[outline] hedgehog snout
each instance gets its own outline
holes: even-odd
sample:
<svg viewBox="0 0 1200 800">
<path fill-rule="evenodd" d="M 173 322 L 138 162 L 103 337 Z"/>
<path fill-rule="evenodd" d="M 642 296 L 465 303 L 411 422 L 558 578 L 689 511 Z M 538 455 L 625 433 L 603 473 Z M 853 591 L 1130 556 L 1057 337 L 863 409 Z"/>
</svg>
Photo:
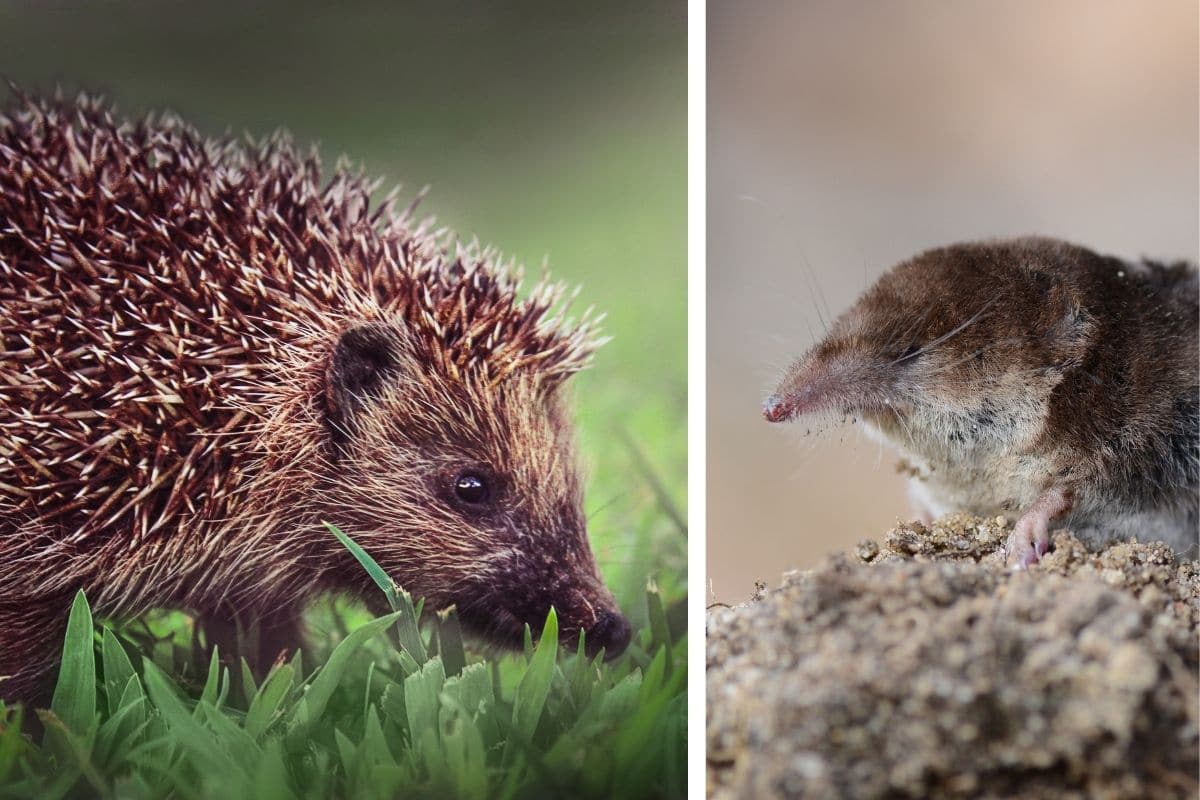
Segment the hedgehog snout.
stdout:
<svg viewBox="0 0 1200 800">
<path fill-rule="evenodd" d="M 586 650 L 593 655 L 604 647 L 606 660 L 612 660 L 623 653 L 631 640 L 632 630 L 629 622 L 621 612 L 615 609 L 605 611 L 600 614 L 592 627 L 586 631 Z"/>
</svg>

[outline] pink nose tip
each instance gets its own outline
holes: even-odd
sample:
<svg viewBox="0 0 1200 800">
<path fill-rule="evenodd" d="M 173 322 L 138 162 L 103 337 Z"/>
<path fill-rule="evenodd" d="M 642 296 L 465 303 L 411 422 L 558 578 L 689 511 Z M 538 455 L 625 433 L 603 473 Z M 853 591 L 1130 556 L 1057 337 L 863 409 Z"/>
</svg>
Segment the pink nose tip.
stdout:
<svg viewBox="0 0 1200 800">
<path fill-rule="evenodd" d="M 772 422 L 779 422 L 787 420 L 791 414 L 791 406 L 776 395 L 772 395 L 763 403 L 763 415 L 766 420 Z"/>
</svg>

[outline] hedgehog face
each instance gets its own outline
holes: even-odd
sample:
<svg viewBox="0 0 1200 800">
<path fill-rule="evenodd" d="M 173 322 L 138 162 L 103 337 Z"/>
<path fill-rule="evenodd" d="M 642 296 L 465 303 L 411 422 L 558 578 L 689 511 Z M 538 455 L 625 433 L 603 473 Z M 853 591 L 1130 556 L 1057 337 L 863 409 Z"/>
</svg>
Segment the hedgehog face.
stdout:
<svg viewBox="0 0 1200 800">
<path fill-rule="evenodd" d="M 629 641 L 629 627 L 601 580 L 588 543 L 571 427 L 558 382 L 521 370 L 497 383 L 465 371 L 452 376 L 432 362 L 401 326 L 372 323 L 350 329 L 341 336 L 326 371 L 325 404 L 332 455 L 321 500 L 325 513 L 359 541 L 402 586 L 437 609 L 456 604 L 463 621 L 476 632 L 502 645 L 520 645 L 525 623 L 538 630 L 552 605 L 568 641 L 585 630 L 588 648 L 618 654 Z"/>
</svg>

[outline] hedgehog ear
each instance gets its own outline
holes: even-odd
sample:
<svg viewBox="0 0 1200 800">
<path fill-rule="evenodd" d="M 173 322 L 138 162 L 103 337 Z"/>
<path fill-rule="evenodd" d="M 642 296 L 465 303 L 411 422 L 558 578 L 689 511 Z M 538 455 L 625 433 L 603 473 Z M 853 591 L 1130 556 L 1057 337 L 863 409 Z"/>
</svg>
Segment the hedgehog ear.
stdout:
<svg viewBox="0 0 1200 800">
<path fill-rule="evenodd" d="M 376 396 L 385 379 L 396 367 L 394 341 L 387 326 L 381 323 L 366 323 L 346 330 L 340 335 L 326 371 L 325 401 L 330 423 L 334 432 L 344 434 L 349 427 L 355 413 L 370 399 Z"/>
</svg>

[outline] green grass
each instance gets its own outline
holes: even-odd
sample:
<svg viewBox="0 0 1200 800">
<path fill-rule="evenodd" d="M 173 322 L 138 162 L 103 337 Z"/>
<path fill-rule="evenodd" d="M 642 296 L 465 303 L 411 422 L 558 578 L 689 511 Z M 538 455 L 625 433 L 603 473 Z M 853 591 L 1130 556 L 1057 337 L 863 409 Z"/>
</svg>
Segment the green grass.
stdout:
<svg viewBox="0 0 1200 800">
<path fill-rule="evenodd" d="M 257 683 L 244 662 L 239 676 L 180 635 L 151 636 L 150 647 L 106 625 L 98 634 L 82 591 L 71 608 L 60 671 L 50 708 L 36 710 L 42 737 L 21 733 L 26 709 L 0 706 L 0 796 L 43 800 L 70 796 L 218 798 L 434 797 L 459 798 L 682 796 L 685 790 L 686 636 L 675 637 L 656 586 L 644 591 L 649 620 L 624 656 L 611 663 L 584 655 L 584 641 L 571 654 L 559 651 L 557 617 L 552 609 L 535 643 L 528 627 L 523 655 L 494 659 L 470 655 L 453 610 L 429 616 L 344 534 L 333 529 L 384 591 L 394 612 L 338 632 L 311 672 L 299 652 Z M 345 609 L 325 609 L 331 620 L 344 620 Z"/>
</svg>

